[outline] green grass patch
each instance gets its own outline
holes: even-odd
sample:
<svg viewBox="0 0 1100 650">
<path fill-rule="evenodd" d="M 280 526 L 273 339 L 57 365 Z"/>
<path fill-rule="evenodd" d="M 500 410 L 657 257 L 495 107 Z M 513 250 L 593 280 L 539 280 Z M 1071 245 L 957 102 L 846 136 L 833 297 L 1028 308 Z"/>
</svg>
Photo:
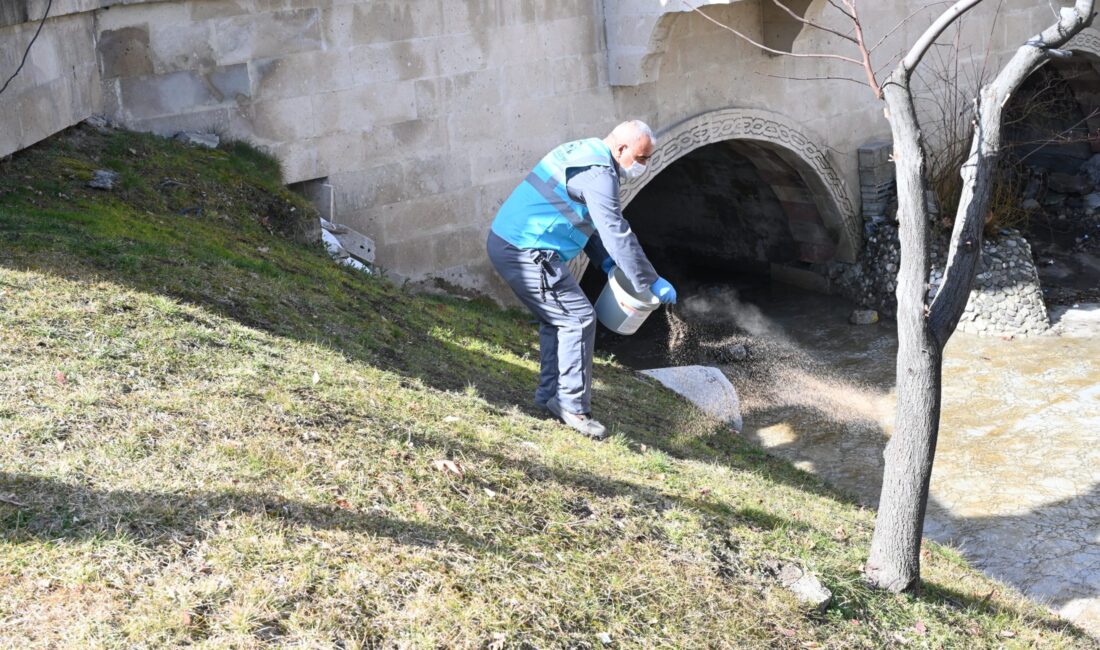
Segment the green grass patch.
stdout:
<svg viewBox="0 0 1100 650">
<path fill-rule="evenodd" d="M 615 436 L 599 445 L 527 409 L 537 373 L 537 334 L 524 314 L 483 301 L 419 296 L 332 263 L 320 248 L 288 239 L 315 215 L 304 201 L 283 189 L 276 161 L 241 142 L 206 151 L 145 135 L 76 128 L 0 163 L 0 606 L 0 646 L 33 647 L 597 647 L 707 647 L 868 648 L 897 647 L 1088 647 L 1087 636 L 969 568 L 954 551 L 928 545 L 923 594 L 898 596 L 868 590 L 860 578 L 874 517 L 819 482 L 711 423 L 684 401 L 604 357 L 596 361 L 596 405 Z M 797 562 L 820 577 L 836 596 L 825 614 L 809 613 L 767 575 L 776 560 Z M 106 167 L 120 173 L 124 182 L 110 194 L 84 187 L 92 171 Z"/>
</svg>

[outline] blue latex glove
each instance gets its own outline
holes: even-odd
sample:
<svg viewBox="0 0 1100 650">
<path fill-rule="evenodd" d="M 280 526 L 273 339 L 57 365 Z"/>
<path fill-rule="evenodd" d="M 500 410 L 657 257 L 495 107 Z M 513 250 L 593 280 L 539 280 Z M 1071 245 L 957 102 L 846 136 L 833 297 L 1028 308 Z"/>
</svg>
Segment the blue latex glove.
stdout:
<svg viewBox="0 0 1100 650">
<path fill-rule="evenodd" d="M 602 263 L 601 268 L 605 275 L 610 274 L 612 268 L 616 266 L 615 261 L 608 255 Z"/>
<path fill-rule="evenodd" d="M 667 280 L 662 277 L 658 278 L 649 289 L 655 294 L 662 304 L 675 304 L 677 300 L 677 294 L 675 288 Z"/>
</svg>

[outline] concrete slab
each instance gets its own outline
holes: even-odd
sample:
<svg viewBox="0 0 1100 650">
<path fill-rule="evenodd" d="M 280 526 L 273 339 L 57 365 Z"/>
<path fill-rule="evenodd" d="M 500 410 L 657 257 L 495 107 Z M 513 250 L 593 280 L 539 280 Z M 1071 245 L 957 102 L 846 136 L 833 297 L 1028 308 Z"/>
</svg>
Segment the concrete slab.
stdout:
<svg viewBox="0 0 1100 650">
<path fill-rule="evenodd" d="M 644 374 L 655 379 L 669 389 L 685 397 L 705 412 L 726 423 L 737 432 L 741 431 L 743 424 L 740 407 L 740 402 L 736 389 L 719 369 L 714 367 L 691 365 L 655 369 L 640 371 Z"/>
</svg>

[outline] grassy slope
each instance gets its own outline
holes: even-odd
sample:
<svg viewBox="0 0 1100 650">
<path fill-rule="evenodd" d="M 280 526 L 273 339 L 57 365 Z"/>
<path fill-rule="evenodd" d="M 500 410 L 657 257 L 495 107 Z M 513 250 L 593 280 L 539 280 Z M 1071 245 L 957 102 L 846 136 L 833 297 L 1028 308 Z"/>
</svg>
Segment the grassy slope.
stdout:
<svg viewBox="0 0 1100 650">
<path fill-rule="evenodd" d="M 524 315 L 480 302 L 412 296 L 386 283 L 333 265 L 318 248 L 302 246 L 271 233 L 309 208 L 280 187 L 274 164 L 244 146 L 199 151 L 147 136 L 79 128 L 0 163 L 0 500 L 0 645 L 249 647 L 273 644 L 313 647 L 602 647 L 601 632 L 618 647 L 1075 647 L 1089 644 L 1079 633 L 974 572 L 950 551 L 930 544 L 924 554 L 926 589 L 920 597 L 872 593 L 859 581 L 873 517 L 800 472 L 721 431 L 676 397 L 605 359 L 597 360 L 596 405 L 617 436 L 598 445 L 524 409 L 535 382 L 536 336 Z M 836 595 L 825 615 L 808 613 L 765 576 L 775 558 L 795 561 L 815 572 Z M 111 194 L 83 188 L 97 167 L 122 172 L 122 187 Z M 436 465 L 453 459 L 461 475 Z"/>
</svg>

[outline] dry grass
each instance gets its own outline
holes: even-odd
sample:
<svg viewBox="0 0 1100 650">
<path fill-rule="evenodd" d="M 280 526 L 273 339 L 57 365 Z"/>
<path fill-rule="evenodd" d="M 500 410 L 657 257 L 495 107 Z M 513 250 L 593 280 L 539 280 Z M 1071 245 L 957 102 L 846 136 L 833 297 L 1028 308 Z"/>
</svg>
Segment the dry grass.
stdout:
<svg viewBox="0 0 1100 650">
<path fill-rule="evenodd" d="M 859 579 L 873 517 L 816 481 L 716 427 L 679 399 L 605 359 L 597 364 L 597 413 L 616 433 L 603 445 L 583 440 L 561 425 L 523 410 L 535 381 L 536 334 L 523 315 L 482 302 L 419 297 L 331 264 L 318 249 L 295 245 L 270 233 L 248 196 L 254 186 L 292 206 L 268 163 L 248 150 L 205 152 L 130 133 L 105 136 L 80 131 L 57 138 L 0 167 L 0 647 L 36 647 L 440 647 L 505 648 L 610 647 L 1082 647 L 1090 644 L 1080 633 L 975 572 L 950 550 L 928 545 L 922 596 L 870 592 Z M 824 615 L 808 613 L 766 576 L 765 565 L 784 557 L 816 572 L 836 596 Z M 118 167 L 129 184 L 112 196 L 84 191 L 77 165 Z M 184 199 L 204 206 L 205 218 L 177 214 L 156 189 L 165 174 L 200 190 Z"/>
</svg>

